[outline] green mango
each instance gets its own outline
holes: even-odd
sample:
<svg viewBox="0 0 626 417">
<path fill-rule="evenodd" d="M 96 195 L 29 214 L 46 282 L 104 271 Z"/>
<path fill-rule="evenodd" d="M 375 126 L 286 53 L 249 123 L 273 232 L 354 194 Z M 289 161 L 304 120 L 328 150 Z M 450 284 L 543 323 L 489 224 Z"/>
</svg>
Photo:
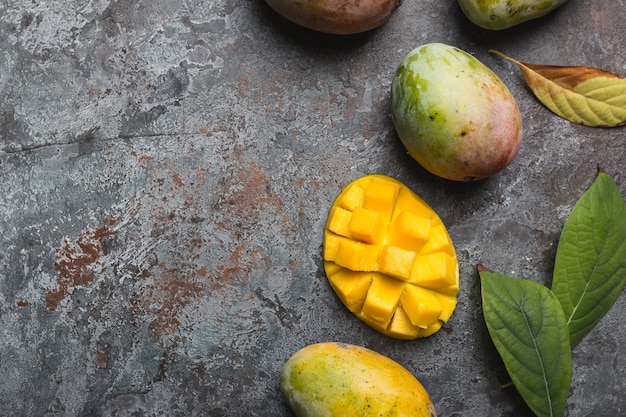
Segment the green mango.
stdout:
<svg viewBox="0 0 626 417">
<path fill-rule="evenodd" d="M 522 118 L 515 99 L 501 79 L 479 60 L 461 49 L 441 43 L 430 43 L 416 48 L 407 55 L 397 69 L 392 81 L 391 94 L 391 113 L 396 132 L 409 153 L 419 164 L 432 173 L 446 179 L 460 181 L 473 181 L 488 177 L 504 169 L 514 158 L 520 146 L 522 137 Z"/>
<path fill-rule="evenodd" d="M 297 417 L 436 417 L 435 409 L 427 392 L 418 380 L 404 367 L 387 357 L 364 347 L 334 342 L 324 342 L 306 346 L 294 354 L 285 364 L 280 375 L 280 390 Z"/>
<path fill-rule="evenodd" d="M 285 18 L 297 24 L 320 32 L 334 34 L 354 34 L 369 31 L 382 25 L 388 21 L 394 12 L 401 5 L 401 0 L 264 0 L 272 9 Z"/>
<path fill-rule="evenodd" d="M 569 0 L 457 0 L 463 12 L 471 22 L 485 29 L 498 30 L 510 28 L 523 22 L 541 17 L 567 2 Z"/>
</svg>

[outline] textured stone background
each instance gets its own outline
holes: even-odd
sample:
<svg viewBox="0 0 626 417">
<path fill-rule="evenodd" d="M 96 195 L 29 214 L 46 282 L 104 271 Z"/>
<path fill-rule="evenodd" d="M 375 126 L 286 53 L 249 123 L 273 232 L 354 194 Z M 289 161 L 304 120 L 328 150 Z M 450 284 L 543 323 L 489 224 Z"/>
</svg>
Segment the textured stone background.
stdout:
<svg viewBox="0 0 626 417">
<path fill-rule="evenodd" d="M 513 389 L 500 388 L 508 378 L 483 324 L 476 265 L 479 261 L 492 269 L 549 285 L 559 232 L 574 203 L 595 178 L 598 164 L 613 176 L 626 195 L 626 138 L 625 129 L 594 129 L 572 124 L 552 115 L 530 95 L 516 66 L 486 52 L 493 47 L 519 59 L 538 63 L 592 65 L 626 75 L 625 0 L 573 0 L 545 18 L 502 32 L 486 32 L 467 22 L 454 0 L 406 0 L 387 25 L 367 34 L 339 37 L 317 34 L 286 22 L 259 0 L 77 0 L 54 2 L 39 0 L 0 0 L 0 416 L 291 416 L 277 389 L 279 370 L 290 355 L 308 343 L 332 340 L 367 346 L 391 357 L 410 369 L 430 391 L 440 416 L 531 416 Z M 368 173 L 383 173 L 401 179 L 435 208 L 448 227 L 460 258 L 462 288 L 456 313 L 440 333 L 424 340 L 396 341 L 375 332 L 350 315 L 328 286 L 321 262 L 322 231 L 328 209 L 343 185 Z M 406 155 L 391 125 L 388 93 L 394 69 L 411 49 L 425 42 L 451 43 L 477 56 L 503 79 L 517 99 L 524 119 L 524 142 L 516 159 L 503 173 L 479 183 L 456 184 L 429 176 Z M 612 417 L 626 413 L 626 298 L 623 293 L 611 311 L 574 351 L 574 374 L 566 416 Z"/>
</svg>

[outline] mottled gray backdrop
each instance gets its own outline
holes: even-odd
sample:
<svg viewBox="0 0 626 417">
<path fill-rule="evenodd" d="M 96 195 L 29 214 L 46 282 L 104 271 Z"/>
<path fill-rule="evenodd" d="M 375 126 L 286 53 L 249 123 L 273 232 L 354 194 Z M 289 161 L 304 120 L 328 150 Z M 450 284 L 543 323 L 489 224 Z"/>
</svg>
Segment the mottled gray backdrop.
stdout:
<svg viewBox="0 0 626 417">
<path fill-rule="evenodd" d="M 339 37 L 314 33 L 284 21 L 260 0 L 0 0 L 0 416 L 291 416 L 277 389 L 279 370 L 290 355 L 306 344 L 331 340 L 365 345 L 400 362 L 419 378 L 431 394 L 440 417 L 532 416 L 513 388 L 502 387 L 509 379 L 484 326 L 476 264 L 550 285 L 559 233 L 574 203 L 594 179 L 599 165 L 613 176 L 626 195 L 626 129 L 591 129 L 557 118 L 533 98 L 516 66 L 487 52 L 492 47 L 525 61 L 552 64 L 590 65 L 626 75 L 625 0 L 573 0 L 545 18 L 502 32 L 488 32 L 469 23 L 454 0 L 405 0 L 386 26 L 362 35 Z M 427 339 L 400 342 L 377 333 L 352 316 L 332 292 L 323 273 L 321 254 L 323 225 L 332 200 L 349 181 L 372 172 L 398 177 L 433 206 L 449 228 L 460 259 L 462 287 L 456 312 L 440 332 Z M 411 49 L 426 42 L 445 42 L 470 52 L 499 74 L 517 99 L 524 121 L 524 140 L 517 158 L 503 173 L 477 184 L 451 183 L 429 175 L 407 156 L 394 132 L 389 113 L 389 87 L 396 67 Z M 626 297 L 623 293 L 612 310 L 574 351 L 574 373 L 566 417 L 614 417 L 626 413 Z"/>
</svg>

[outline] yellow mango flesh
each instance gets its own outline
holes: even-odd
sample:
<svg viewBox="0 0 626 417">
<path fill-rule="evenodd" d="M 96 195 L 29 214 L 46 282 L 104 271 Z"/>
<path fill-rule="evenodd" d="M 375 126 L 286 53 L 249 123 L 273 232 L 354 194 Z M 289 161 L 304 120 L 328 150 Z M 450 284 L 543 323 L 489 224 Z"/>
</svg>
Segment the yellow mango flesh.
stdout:
<svg viewBox="0 0 626 417">
<path fill-rule="evenodd" d="M 323 255 L 326 275 L 333 290 L 348 309 L 371 327 L 394 338 L 409 339 L 428 336 L 436 332 L 451 316 L 456 306 L 456 296 L 459 290 L 459 268 L 454 246 L 442 221 L 430 206 L 401 182 L 391 177 L 380 175 L 368 175 L 355 180 L 342 190 L 330 209 L 324 233 Z"/>
<path fill-rule="evenodd" d="M 405 368 L 388 357 L 363 347 L 332 342 L 327 342 L 309 345 L 295 353 L 285 364 L 280 374 L 280 390 L 297 417 L 372 417 L 376 416 L 401 417 L 436 417 L 435 410 L 428 393 L 420 382 Z"/>
</svg>

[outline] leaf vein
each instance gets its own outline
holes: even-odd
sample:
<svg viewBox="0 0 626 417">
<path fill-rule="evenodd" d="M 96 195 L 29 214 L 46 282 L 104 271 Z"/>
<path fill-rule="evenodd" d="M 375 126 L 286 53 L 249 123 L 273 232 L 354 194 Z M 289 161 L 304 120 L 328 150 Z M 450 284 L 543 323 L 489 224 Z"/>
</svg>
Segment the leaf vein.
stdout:
<svg viewBox="0 0 626 417">
<path fill-rule="evenodd" d="M 534 351 L 537 357 L 540 366 L 542 379 L 544 384 L 544 388 L 546 393 L 546 398 L 549 405 L 550 416 L 553 416 L 552 397 L 551 399 L 550 390 L 547 377 L 546 370 L 543 360 L 540 354 L 539 347 L 537 344 L 536 335 L 533 333 L 531 324 L 526 312 L 522 307 L 522 315 L 526 324 L 529 333 L 534 347 Z M 542 299 L 540 300 L 541 306 L 541 310 L 545 312 L 545 306 Z M 540 317 L 542 322 L 540 327 L 543 328 L 543 313 Z M 522 298 L 522 305 L 525 299 L 526 298 Z"/>
</svg>

